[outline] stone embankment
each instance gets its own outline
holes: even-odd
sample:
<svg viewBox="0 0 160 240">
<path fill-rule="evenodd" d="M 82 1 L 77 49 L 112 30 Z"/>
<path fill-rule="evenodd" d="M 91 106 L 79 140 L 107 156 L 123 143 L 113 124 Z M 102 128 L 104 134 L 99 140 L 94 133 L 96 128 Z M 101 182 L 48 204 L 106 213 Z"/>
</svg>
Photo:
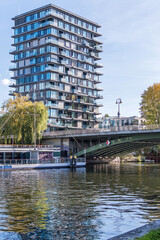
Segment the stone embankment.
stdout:
<svg viewBox="0 0 160 240">
<path fill-rule="evenodd" d="M 120 235 L 109 239 L 107 240 L 134 240 L 139 237 L 141 237 L 153 230 L 155 230 L 159 228 L 160 228 L 160 220 L 156 220 L 158 221 L 154 221 L 141 227 L 137 228 L 133 230 Z"/>
</svg>

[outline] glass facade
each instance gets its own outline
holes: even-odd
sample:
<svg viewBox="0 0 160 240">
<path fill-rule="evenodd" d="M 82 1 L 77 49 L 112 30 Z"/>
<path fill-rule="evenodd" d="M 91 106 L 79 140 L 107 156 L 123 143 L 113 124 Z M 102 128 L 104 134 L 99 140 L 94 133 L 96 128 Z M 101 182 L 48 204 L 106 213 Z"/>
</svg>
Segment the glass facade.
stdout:
<svg viewBox="0 0 160 240">
<path fill-rule="evenodd" d="M 96 86 L 100 83 L 99 77 L 103 74 L 97 70 L 103 66 L 97 63 L 100 58 L 99 54 L 102 52 L 102 43 L 97 39 L 100 35 L 98 32 L 99 25 L 88 20 L 49 4 L 41 8 L 15 17 L 14 19 L 14 41 L 13 45 L 16 49 L 12 52 L 14 65 L 11 70 L 14 72 L 15 85 L 10 86 L 15 87 L 15 91 L 25 95 L 27 94 L 32 101 L 34 97 L 33 91 L 36 90 L 35 97 L 37 101 L 43 101 L 48 108 L 49 116 L 49 122 L 50 130 L 55 129 L 75 128 L 79 129 L 84 128 L 93 128 L 98 122 L 96 117 L 99 113 L 99 106 L 96 102 L 96 100 L 103 97 L 98 92 L 102 90 Z"/>
</svg>

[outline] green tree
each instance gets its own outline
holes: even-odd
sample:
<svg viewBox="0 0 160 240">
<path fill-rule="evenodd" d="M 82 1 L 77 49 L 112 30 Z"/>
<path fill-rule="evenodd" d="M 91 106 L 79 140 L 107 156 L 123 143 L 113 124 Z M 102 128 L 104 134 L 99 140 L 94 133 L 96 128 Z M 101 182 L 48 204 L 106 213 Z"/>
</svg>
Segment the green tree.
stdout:
<svg viewBox="0 0 160 240">
<path fill-rule="evenodd" d="M 36 130 L 36 138 L 39 139 L 42 137 L 42 133 L 47 129 L 48 114 L 47 107 L 42 103 L 44 102 L 37 102 L 35 103 L 36 123 L 36 128 L 35 130 L 34 127 L 34 105 L 35 104 L 30 101 L 29 101 L 27 96 L 21 96 L 17 94 L 16 96 L 15 94 L 15 100 L 10 99 L 6 102 L 5 106 L 6 110 L 7 113 L 3 115 L 0 119 L 0 135 L 4 137 L 5 143 L 10 142 L 11 142 L 11 138 L 12 136 L 14 143 L 30 144 L 34 142 L 34 131 Z"/>
<path fill-rule="evenodd" d="M 148 87 L 148 89 L 144 91 L 142 95 L 141 96 L 140 110 L 141 116 L 145 118 L 146 122 L 149 124 L 159 124 L 160 122 L 160 83 L 157 83 L 152 86 Z"/>
<path fill-rule="evenodd" d="M 106 117 L 106 118 L 110 116 L 107 114 L 105 114 L 104 117 Z"/>
</svg>

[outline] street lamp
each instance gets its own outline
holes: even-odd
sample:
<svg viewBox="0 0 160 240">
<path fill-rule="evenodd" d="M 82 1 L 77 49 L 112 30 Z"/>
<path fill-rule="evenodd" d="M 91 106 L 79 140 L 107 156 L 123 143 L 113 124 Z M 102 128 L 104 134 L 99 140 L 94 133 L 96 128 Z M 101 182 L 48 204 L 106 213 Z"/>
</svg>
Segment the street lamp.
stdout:
<svg viewBox="0 0 160 240">
<path fill-rule="evenodd" d="M 118 118 L 118 132 L 120 129 L 120 104 L 122 104 L 122 102 L 121 98 L 117 98 L 116 100 L 116 104 L 118 104 L 118 114 L 117 112 Z"/>
</svg>

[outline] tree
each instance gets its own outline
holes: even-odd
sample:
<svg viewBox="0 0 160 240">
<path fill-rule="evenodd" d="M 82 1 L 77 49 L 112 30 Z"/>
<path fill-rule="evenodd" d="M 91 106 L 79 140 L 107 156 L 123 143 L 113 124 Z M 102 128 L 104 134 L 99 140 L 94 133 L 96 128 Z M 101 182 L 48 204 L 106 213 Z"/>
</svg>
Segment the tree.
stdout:
<svg viewBox="0 0 160 240">
<path fill-rule="evenodd" d="M 160 122 L 160 83 L 157 83 L 152 86 L 148 87 L 148 89 L 144 91 L 142 95 L 141 96 L 140 110 L 141 116 L 145 118 L 146 122 L 149 124 L 159 124 Z"/>
<path fill-rule="evenodd" d="M 34 142 L 34 131 L 36 130 L 36 136 L 38 140 L 42 137 L 42 133 L 47 129 L 48 113 L 47 107 L 45 106 L 43 102 L 37 102 L 35 103 L 36 128 L 35 130 L 34 127 L 34 104 L 30 101 L 29 101 L 27 96 L 21 96 L 17 94 L 15 96 L 15 100 L 10 99 L 6 102 L 5 106 L 6 110 L 7 113 L 3 115 L 0 119 L 0 135 L 4 137 L 5 143 L 10 142 L 11 142 L 11 137 L 12 137 L 15 143 L 30 144 Z"/>
<path fill-rule="evenodd" d="M 110 116 L 107 114 L 105 114 L 104 117 L 106 117 L 106 118 Z"/>
</svg>

